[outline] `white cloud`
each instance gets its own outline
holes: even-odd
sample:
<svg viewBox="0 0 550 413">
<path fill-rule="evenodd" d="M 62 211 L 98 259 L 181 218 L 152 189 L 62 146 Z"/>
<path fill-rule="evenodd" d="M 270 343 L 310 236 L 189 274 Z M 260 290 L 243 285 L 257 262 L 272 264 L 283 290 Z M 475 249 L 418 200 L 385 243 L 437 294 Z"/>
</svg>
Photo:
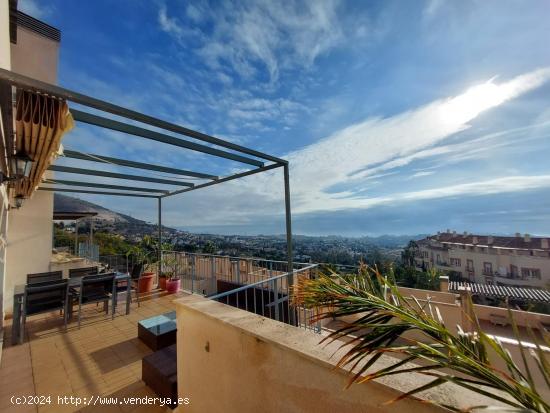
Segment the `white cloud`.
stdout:
<svg viewBox="0 0 550 413">
<path fill-rule="evenodd" d="M 500 177 L 440 187 L 394 193 L 390 196 L 369 197 L 358 193 L 365 180 L 384 175 L 381 171 L 407 164 L 416 157 L 445 154 L 452 151 L 449 145 L 439 148 L 434 146 L 450 136 L 468 127 L 468 123 L 482 112 L 503 103 L 539 86 L 550 80 L 550 68 L 531 72 L 501 83 L 492 82 L 488 92 L 493 98 L 481 95 L 478 85 L 453 98 L 436 101 L 422 107 L 387 118 L 368 119 L 343 129 L 314 144 L 284 156 L 290 161 L 291 173 L 292 208 L 294 213 L 306 213 L 371 207 L 391 203 L 443 197 L 480 195 L 490 193 L 511 192 L 550 186 L 550 175 Z M 200 220 L 200 212 L 209 205 L 223 205 L 223 210 L 218 211 L 224 222 L 246 219 L 258 215 L 281 214 L 282 181 L 278 172 L 263 174 L 231 184 L 222 185 L 191 200 L 201 205 L 194 219 Z M 339 186 L 351 187 L 356 189 L 336 192 L 332 189 Z M 209 217 L 209 223 L 216 223 L 216 217 Z M 464 108 L 461 113 L 456 113 L 457 108 Z M 253 209 L 249 200 L 253 200 Z"/>
<path fill-rule="evenodd" d="M 167 9 L 165 5 L 161 5 L 159 9 L 158 20 L 160 26 L 162 30 L 166 32 L 177 36 L 181 36 L 184 32 L 183 28 L 179 24 L 176 19 L 168 16 Z"/>
<path fill-rule="evenodd" d="M 539 86 L 550 80 L 550 68 L 533 71 L 499 84 L 492 81 L 468 89 L 465 93 L 449 99 L 436 101 L 423 107 L 384 119 L 369 119 L 346 128 L 321 141 L 302 150 L 289 154 L 288 158 L 293 166 L 292 173 L 295 196 L 295 210 L 302 212 L 324 209 L 332 209 L 334 194 L 327 193 L 326 189 L 339 184 L 361 181 L 353 172 L 392 160 L 394 166 L 407 162 L 419 151 L 440 152 L 447 149 L 430 148 L 447 137 L 468 127 L 468 123 L 484 111 L 503 103 Z M 351 209 L 357 205 L 356 200 L 348 199 L 348 205 Z M 343 206 L 341 198 L 337 204 L 338 209 Z"/>
<path fill-rule="evenodd" d="M 192 20 L 197 22 L 202 20 L 204 16 L 203 17 L 203 12 L 198 5 L 193 4 L 189 3 L 186 8 L 186 13 L 188 17 Z"/>
<path fill-rule="evenodd" d="M 410 176 L 408 179 L 411 179 L 423 177 L 432 175 L 436 172 L 434 171 L 419 171 Z"/>
<path fill-rule="evenodd" d="M 424 6 L 423 14 L 425 18 L 429 19 L 435 16 L 442 7 L 444 3 L 444 0 L 428 0 L 426 3 L 425 8 Z"/>
<path fill-rule="evenodd" d="M 317 57 L 332 49 L 343 41 L 343 30 L 337 16 L 338 2 L 333 0 L 321 0 L 312 2 L 284 1 L 264 1 L 246 2 L 238 4 L 227 3 L 215 9 L 200 10 L 196 7 L 187 7 L 186 14 L 193 22 L 209 20 L 214 28 L 212 33 L 204 35 L 198 53 L 211 68 L 217 69 L 228 64 L 245 79 L 258 74 L 255 64 L 260 63 L 268 72 L 270 81 L 276 81 L 282 68 L 311 66 Z M 186 26 L 179 18 L 169 14 L 166 5 L 161 5 L 158 18 L 161 29 L 173 35 L 181 42 L 186 32 Z"/>
<path fill-rule="evenodd" d="M 431 167 L 434 168 L 448 166 L 455 163 L 469 159 L 477 159 L 488 158 L 494 153 L 497 148 L 509 146 L 518 142 L 513 139 L 504 140 L 505 137 L 512 138 L 523 135 L 527 131 L 550 125 L 550 121 L 542 121 L 542 122 L 530 125 L 487 134 L 477 138 L 462 142 L 420 150 L 410 155 L 396 158 L 382 164 L 367 168 L 352 174 L 353 178 L 362 180 L 368 179 L 372 176 L 377 176 L 382 171 L 392 170 L 400 168 L 418 160 L 430 158 L 439 160 Z M 521 144 L 524 145 L 529 138 L 523 137 Z M 542 139 L 537 136 L 532 139 Z"/>
<path fill-rule="evenodd" d="M 481 181 L 427 189 L 416 191 L 397 193 L 390 196 L 366 198 L 354 198 L 353 208 L 365 208 L 398 202 L 404 202 L 454 197 L 464 197 L 496 194 L 538 189 L 546 188 L 550 188 L 550 175 L 539 175 L 535 176 L 517 176 L 505 177 Z M 344 199 L 337 199 L 332 204 L 333 210 L 344 209 L 350 209 L 350 204 Z"/>
<path fill-rule="evenodd" d="M 46 5 L 45 2 L 38 2 L 35 0 L 19 0 L 18 3 L 17 8 L 23 12 L 29 15 L 38 19 L 43 19 L 49 16 L 53 11 L 52 5 Z"/>
</svg>

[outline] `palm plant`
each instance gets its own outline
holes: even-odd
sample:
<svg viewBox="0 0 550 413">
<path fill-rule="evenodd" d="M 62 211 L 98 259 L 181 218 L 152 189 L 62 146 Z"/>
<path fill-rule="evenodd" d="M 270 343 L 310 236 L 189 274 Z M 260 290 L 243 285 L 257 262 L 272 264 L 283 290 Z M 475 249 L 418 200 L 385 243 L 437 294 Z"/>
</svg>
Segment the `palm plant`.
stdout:
<svg viewBox="0 0 550 413">
<path fill-rule="evenodd" d="M 362 265 L 357 274 L 340 275 L 333 272 L 322 274 L 316 279 L 300 278 L 293 290 L 293 305 L 317 309 L 318 316 L 312 322 L 327 318 L 353 316 L 358 318 L 326 336 L 322 342 L 349 338 L 341 347 L 350 346 L 336 365 L 350 370 L 350 384 L 367 382 L 380 377 L 414 372 L 429 376 L 432 380 L 398 397 L 395 401 L 449 382 L 499 401 L 514 411 L 550 412 L 550 405 L 543 398 L 536 386 L 526 358 L 532 357 L 550 389 L 550 366 L 532 330 L 528 329 L 536 346 L 528 355 L 519 338 L 518 328 L 509 310 L 510 320 L 521 350 L 523 371 L 499 341 L 483 332 L 475 315 L 470 317 L 474 332 L 465 332 L 458 326 L 458 334 L 452 332 L 445 326 L 438 309 L 429 302 L 422 304 L 416 299 L 409 300 L 402 297 L 391 277 L 383 277 L 377 269 Z M 376 363 L 383 354 L 393 354 L 403 356 L 390 366 L 376 369 Z M 506 366 L 508 371 L 502 371 L 489 361 L 488 353 L 491 349 Z M 404 338 L 404 334 L 411 331 L 420 332 L 421 339 Z M 442 405 L 452 410 L 459 411 L 455 406 Z M 473 406 L 469 410 L 490 407 L 486 406 Z M 410 362 L 418 362 L 411 367 Z"/>
</svg>

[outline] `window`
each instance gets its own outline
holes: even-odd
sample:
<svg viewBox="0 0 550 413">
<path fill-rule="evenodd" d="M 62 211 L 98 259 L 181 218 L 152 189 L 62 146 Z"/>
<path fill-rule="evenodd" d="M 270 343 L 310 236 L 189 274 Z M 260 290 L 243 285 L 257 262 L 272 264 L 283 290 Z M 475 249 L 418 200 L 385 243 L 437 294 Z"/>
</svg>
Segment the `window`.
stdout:
<svg viewBox="0 0 550 413">
<path fill-rule="evenodd" d="M 437 264 L 440 264 L 441 263 L 441 259 L 439 254 L 437 254 L 437 256 L 436 260 Z"/>
<path fill-rule="evenodd" d="M 510 268 L 511 274 L 513 277 L 517 277 L 518 275 L 518 267 L 515 265 L 511 265 Z"/>
<path fill-rule="evenodd" d="M 423 250 L 422 255 L 424 258 L 428 258 L 429 256 L 428 251 L 424 251 Z"/>
<path fill-rule="evenodd" d="M 469 259 L 467 260 L 466 269 L 469 271 L 474 271 L 474 269 L 473 260 Z"/>
<path fill-rule="evenodd" d="M 529 277 L 534 278 L 541 279 L 541 276 L 540 269 L 530 268 L 521 268 L 521 272 L 522 278 L 527 278 Z"/>
<path fill-rule="evenodd" d="M 484 262 L 484 264 L 483 268 L 484 274 L 488 275 L 492 275 L 493 273 L 492 267 L 492 263 L 488 262 Z"/>
<path fill-rule="evenodd" d="M 462 266 L 461 265 L 461 259 L 457 258 L 450 258 L 450 262 L 451 266 L 458 267 Z"/>
</svg>

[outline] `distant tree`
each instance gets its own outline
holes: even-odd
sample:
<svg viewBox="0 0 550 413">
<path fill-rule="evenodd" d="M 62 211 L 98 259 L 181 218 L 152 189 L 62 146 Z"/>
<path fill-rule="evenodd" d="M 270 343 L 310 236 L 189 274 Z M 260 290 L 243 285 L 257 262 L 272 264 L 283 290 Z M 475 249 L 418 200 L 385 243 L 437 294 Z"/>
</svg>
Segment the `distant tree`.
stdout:
<svg viewBox="0 0 550 413">
<path fill-rule="evenodd" d="M 400 265 L 395 267 L 394 274 L 395 280 L 398 285 L 411 288 L 415 288 L 417 281 L 418 276 L 417 275 L 417 270 L 411 267 Z"/>
<path fill-rule="evenodd" d="M 203 253 L 208 254 L 213 254 L 216 252 L 216 248 L 215 244 L 211 241 L 209 239 L 204 245 L 202 249 Z"/>
<path fill-rule="evenodd" d="M 410 267 L 415 267 L 415 258 L 419 257 L 420 253 L 418 245 L 414 240 L 410 240 L 408 244 L 404 249 L 402 253 L 402 261 L 405 266 Z"/>
<path fill-rule="evenodd" d="M 183 251 L 191 253 L 194 253 L 198 251 L 198 248 L 196 244 L 192 243 L 185 243 L 181 248 Z"/>
</svg>

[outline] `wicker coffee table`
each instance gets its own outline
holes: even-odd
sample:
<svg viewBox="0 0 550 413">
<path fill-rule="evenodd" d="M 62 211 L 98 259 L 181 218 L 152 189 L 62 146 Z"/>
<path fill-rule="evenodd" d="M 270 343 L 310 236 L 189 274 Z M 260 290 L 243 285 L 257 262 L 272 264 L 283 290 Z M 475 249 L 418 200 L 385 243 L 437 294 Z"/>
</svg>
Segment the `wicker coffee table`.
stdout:
<svg viewBox="0 0 550 413">
<path fill-rule="evenodd" d="M 138 337 L 150 348 L 154 351 L 161 349 L 176 343 L 177 324 L 176 323 L 176 312 L 174 311 L 142 320 L 138 322 Z"/>
</svg>

